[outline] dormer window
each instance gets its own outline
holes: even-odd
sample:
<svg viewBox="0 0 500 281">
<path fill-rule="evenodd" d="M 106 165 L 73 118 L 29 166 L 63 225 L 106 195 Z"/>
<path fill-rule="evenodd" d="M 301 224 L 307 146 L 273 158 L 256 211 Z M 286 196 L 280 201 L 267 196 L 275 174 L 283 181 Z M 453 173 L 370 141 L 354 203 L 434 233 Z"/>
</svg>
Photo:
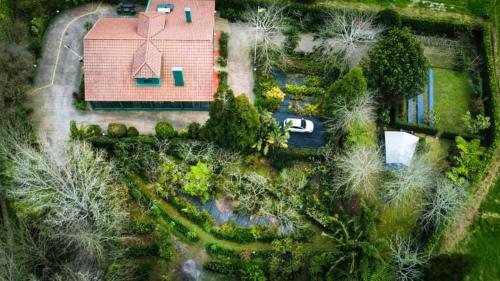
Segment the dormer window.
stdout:
<svg viewBox="0 0 500 281">
<path fill-rule="evenodd" d="M 161 86 L 161 79 L 159 78 L 135 78 L 136 84 L 136 86 L 143 87 L 156 87 Z"/>
</svg>

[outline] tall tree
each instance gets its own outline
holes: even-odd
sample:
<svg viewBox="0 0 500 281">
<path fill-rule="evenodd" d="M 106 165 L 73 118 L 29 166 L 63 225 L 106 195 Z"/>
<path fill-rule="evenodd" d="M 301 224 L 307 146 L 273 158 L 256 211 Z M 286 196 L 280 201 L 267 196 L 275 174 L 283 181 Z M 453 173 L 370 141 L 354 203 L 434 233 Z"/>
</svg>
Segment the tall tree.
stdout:
<svg viewBox="0 0 500 281">
<path fill-rule="evenodd" d="M 259 115 L 255 107 L 251 104 L 246 96 L 242 95 L 235 97 L 231 90 L 219 92 L 217 99 L 211 104 L 209 115 L 210 117 L 205 126 L 207 137 L 212 141 L 224 147 L 235 149 L 245 149 L 250 147 L 256 143 L 260 125 Z"/>
<path fill-rule="evenodd" d="M 33 76 L 33 71 L 34 57 L 24 48 L 18 45 L 13 44 L 7 45 L 3 43 L 0 43 L 0 69 L 2 70 L 0 73 L 0 117 L 4 111 L 3 108 L 10 105 L 18 104 L 24 100 L 26 93 L 30 87 L 31 80 Z"/>
<path fill-rule="evenodd" d="M 329 13 L 325 23 L 324 27 L 318 35 L 321 43 L 318 49 L 319 60 L 322 61 L 327 69 L 338 68 L 344 70 L 348 70 L 356 66 L 366 54 L 369 49 L 378 39 L 384 30 L 383 26 L 375 24 L 374 16 L 369 14 L 344 10 Z"/>
<path fill-rule="evenodd" d="M 370 84 L 384 95 L 392 99 L 405 97 L 410 98 L 420 94 L 424 88 L 427 77 L 427 71 L 428 65 L 427 60 L 424 55 L 423 48 L 420 43 L 411 32 L 409 28 L 391 29 L 387 34 L 382 37 L 379 41 L 369 52 L 369 60 L 365 67 Z"/>
<path fill-rule="evenodd" d="M 279 45 L 277 40 L 278 36 L 282 35 L 285 23 L 285 17 L 284 15 L 285 7 L 281 6 L 277 3 L 275 3 L 266 8 L 260 8 L 249 10 L 245 16 L 246 20 L 252 24 L 255 31 L 255 50 L 254 57 L 256 65 L 262 69 L 265 73 L 271 73 L 278 63 L 286 59 L 286 53 L 281 45 Z"/>
</svg>

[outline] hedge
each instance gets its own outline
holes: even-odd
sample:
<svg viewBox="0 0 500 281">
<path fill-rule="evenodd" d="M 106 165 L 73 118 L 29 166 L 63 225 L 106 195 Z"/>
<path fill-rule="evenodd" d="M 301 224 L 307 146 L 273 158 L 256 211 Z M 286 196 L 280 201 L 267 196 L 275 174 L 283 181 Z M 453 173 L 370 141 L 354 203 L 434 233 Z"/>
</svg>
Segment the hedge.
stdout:
<svg viewBox="0 0 500 281">
<path fill-rule="evenodd" d="M 389 126 L 395 129 L 401 129 L 406 131 L 410 131 L 418 133 L 422 133 L 427 135 L 436 136 L 446 139 L 453 140 L 458 136 L 460 136 L 469 141 L 473 139 L 482 139 L 482 136 L 476 136 L 464 134 L 460 134 L 449 132 L 440 132 L 438 129 L 422 125 L 414 124 L 410 124 L 402 122 L 398 120 Z"/>
<path fill-rule="evenodd" d="M 203 265 L 203 269 L 217 273 L 227 275 L 238 275 L 242 267 L 241 261 L 235 260 L 231 260 L 227 259 L 229 260 L 216 260 L 205 262 Z"/>
<path fill-rule="evenodd" d="M 174 229 L 191 241 L 199 241 L 199 236 L 194 237 L 190 234 L 197 232 L 185 226 L 177 220 L 169 215 L 166 211 L 159 207 L 145 194 L 141 191 L 136 182 L 132 179 L 127 177 L 122 181 L 130 190 L 131 194 L 136 194 L 134 200 L 136 196 L 138 200 L 145 205 L 150 207 L 155 206 L 158 211 L 160 216 L 173 225 Z"/>
<path fill-rule="evenodd" d="M 279 169 L 290 167 L 297 161 L 311 161 L 314 157 L 318 157 L 320 156 L 317 149 L 309 148 L 287 148 L 289 149 L 277 150 L 273 150 L 269 152 L 268 157 L 270 159 L 272 167 Z"/>
<path fill-rule="evenodd" d="M 240 258 L 240 255 L 244 252 L 248 252 L 251 254 L 251 258 L 259 258 L 266 259 L 270 257 L 272 253 L 272 250 L 254 250 L 240 251 L 232 249 L 226 248 L 217 244 L 213 243 L 209 243 L 206 247 L 206 250 L 209 255 L 216 257 L 239 258 Z"/>
</svg>

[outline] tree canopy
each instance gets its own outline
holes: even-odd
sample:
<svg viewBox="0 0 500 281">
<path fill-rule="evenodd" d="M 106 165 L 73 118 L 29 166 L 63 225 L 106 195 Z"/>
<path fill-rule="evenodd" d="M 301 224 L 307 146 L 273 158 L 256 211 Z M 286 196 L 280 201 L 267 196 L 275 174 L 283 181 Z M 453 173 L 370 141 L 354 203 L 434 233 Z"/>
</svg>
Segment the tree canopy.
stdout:
<svg viewBox="0 0 500 281">
<path fill-rule="evenodd" d="M 322 104 L 322 111 L 324 115 L 329 116 L 333 110 L 336 103 L 342 99 L 344 102 L 342 103 L 349 103 L 349 101 L 354 100 L 354 98 L 362 96 L 363 93 L 367 91 L 367 81 L 363 74 L 362 68 L 354 68 L 344 76 L 337 80 L 330 88 L 327 92 L 323 103 Z"/>
<path fill-rule="evenodd" d="M 222 146 L 234 149 L 243 149 L 251 147 L 256 141 L 260 126 L 260 121 L 258 112 L 245 95 L 235 96 L 231 90 L 218 93 L 218 98 L 211 104 L 209 115 L 210 117 L 205 126 L 207 137 L 212 141 Z"/>
<path fill-rule="evenodd" d="M 392 98 L 399 98 L 404 97 L 411 98 L 421 93 L 424 87 L 426 81 L 428 64 L 424 54 L 422 46 L 408 28 L 397 28 L 391 30 L 379 40 L 379 41 L 369 53 L 369 59 L 366 68 L 369 80 L 371 86 L 380 91 L 384 96 Z"/>
<path fill-rule="evenodd" d="M 6 106 L 18 104 L 24 100 L 26 93 L 30 87 L 30 83 L 33 76 L 33 71 L 34 57 L 24 48 L 18 45 L 13 44 L 7 45 L 2 43 L 0 46 L 0 69 L 3 69 L 0 73 L 0 110 Z"/>
</svg>

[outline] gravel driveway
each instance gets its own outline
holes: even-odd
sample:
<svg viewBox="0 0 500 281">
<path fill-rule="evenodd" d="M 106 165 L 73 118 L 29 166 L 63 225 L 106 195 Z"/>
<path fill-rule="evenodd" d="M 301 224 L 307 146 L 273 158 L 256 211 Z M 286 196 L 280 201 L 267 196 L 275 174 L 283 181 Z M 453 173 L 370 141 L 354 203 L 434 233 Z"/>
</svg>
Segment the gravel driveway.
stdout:
<svg viewBox="0 0 500 281">
<path fill-rule="evenodd" d="M 79 111 L 74 108 L 72 93 L 78 90 L 82 75 L 82 65 L 77 55 L 82 53 L 82 40 L 87 31 L 83 28 L 86 21 L 94 22 L 101 17 L 117 17 L 114 7 L 102 4 L 96 12 L 96 5 L 88 4 L 65 11 L 55 19 L 46 34 L 42 58 L 38 62 L 38 71 L 34 86 L 35 90 L 30 94 L 30 106 L 34 109 L 33 122 L 42 140 L 46 141 L 58 149 L 64 149 L 64 145 L 69 139 L 69 120 L 74 120 L 79 124 L 99 124 L 105 129 L 110 122 L 117 122 L 124 123 L 130 126 L 135 126 L 142 133 L 152 133 L 157 122 L 161 120 L 168 120 L 178 129 L 186 127 L 189 123 L 194 122 L 204 123 L 208 118 L 208 112 L 192 111 L 102 111 Z M 69 45 L 77 54 L 76 55 L 63 45 Z"/>
<path fill-rule="evenodd" d="M 252 61 L 255 39 L 255 31 L 249 23 L 241 22 L 231 23 L 224 19 L 216 18 L 216 30 L 229 33 L 229 50 L 228 65 L 225 71 L 228 72 L 228 79 L 230 87 L 234 90 L 235 94 L 246 94 L 252 102 L 254 99 L 253 89 L 254 85 L 254 79 Z M 302 34 L 301 39 L 296 51 L 308 52 L 312 52 L 313 48 L 319 44 L 313 40 L 312 34 Z M 285 37 L 281 36 L 276 38 L 276 44 L 283 44 Z"/>
</svg>

